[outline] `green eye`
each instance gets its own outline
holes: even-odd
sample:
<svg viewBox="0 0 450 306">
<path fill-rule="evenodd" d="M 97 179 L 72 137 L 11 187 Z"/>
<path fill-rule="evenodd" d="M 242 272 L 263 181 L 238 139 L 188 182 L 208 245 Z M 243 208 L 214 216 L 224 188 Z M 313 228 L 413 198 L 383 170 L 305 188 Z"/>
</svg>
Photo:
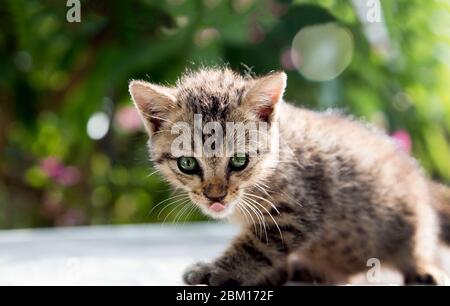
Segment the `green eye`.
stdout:
<svg viewBox="0 0 450 306">
<path fill-rule="evenodd" d="M 235 171 L 243 170 L 247 165 L 248 163 L 248 157 L 245 155 L 236 155 L 230 158 L 230 168 Z"/>
<path fill-rule="evenodd" d="M 193 174 L 197 172 L 198 170 L 198 163 L 196 159 L 192 157 L 181 157 L 177 159 L 177 163 L 180 170 L 185 173 L 188 174 Z"/>
</svg>

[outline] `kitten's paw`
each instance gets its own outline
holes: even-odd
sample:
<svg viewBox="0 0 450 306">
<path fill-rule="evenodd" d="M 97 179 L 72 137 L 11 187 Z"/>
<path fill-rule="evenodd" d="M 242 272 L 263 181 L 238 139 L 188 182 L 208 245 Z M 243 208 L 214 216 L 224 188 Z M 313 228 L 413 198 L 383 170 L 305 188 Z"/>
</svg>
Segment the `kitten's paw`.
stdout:
<svg viewBox="0 0 450 306">
<path fill-rule="evenodd" d="M 186 269 L 183 275 L 183 282 L 189 285 L 194 285 L 203 284 L 207 285 L 210 274 L 211 269 L 212 271 L 212 266 L 211 264 L 203 263 L 196 263 Z"/>
<path fill-rule="evenodd" d="M 237 286 L 241 284 L 231 277 L 229 272 L 214 266 L 213 264 L 202 263 L 198 263 L 188 267 L 183 275 L 183 280 L 186 284 L 191 285 L 198 285 L 200 284 L 212 286 Z"/>
<path fill-rule="evenodd" d="M 447 285 L 449 281 L 448 277 L 444 271 L 434 266 L 431 266 L 415 274 L 411 275 L 405 277 L 405 285 L 436 285 L 440 286 Z"/>
</svg>

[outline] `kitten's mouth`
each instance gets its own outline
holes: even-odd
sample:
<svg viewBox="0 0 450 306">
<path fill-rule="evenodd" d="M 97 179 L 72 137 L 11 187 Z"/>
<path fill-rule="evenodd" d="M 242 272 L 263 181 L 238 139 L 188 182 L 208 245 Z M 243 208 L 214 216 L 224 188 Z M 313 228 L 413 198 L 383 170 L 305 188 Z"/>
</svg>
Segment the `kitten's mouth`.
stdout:
<svg viewBox="0 0 450 306">
<path fill-rule="evenodd" d="M 224 211 L 226 209 L 226 205 L 220 202 L 215 202 L 211 204 L 209 208 L 212 211 L 218 213 Z"/>
</svg>

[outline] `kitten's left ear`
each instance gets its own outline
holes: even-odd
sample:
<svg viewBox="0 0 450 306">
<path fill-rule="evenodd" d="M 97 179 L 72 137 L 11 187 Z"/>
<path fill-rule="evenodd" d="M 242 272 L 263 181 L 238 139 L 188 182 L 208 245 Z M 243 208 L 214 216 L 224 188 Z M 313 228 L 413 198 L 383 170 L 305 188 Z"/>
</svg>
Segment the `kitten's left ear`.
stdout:
<svg viewBox="0 0 450 306">
<path fill-rule="evenodd" d="M 271 122 L 275 115 L 277 107 L 282 100 L 287 81 L 287 76 L 284 72 L 276 72 L 256 80 L 255 82 L 244 98 L 244 106 L 247 107 L 256 114 L 259 119 L 266 122 Z"/>
</svg>

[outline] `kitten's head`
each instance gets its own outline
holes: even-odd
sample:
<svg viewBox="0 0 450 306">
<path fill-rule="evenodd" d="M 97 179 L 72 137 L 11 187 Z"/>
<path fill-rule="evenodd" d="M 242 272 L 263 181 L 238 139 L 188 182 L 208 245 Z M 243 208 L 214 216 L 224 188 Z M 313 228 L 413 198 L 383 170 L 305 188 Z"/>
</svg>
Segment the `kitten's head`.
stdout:
<svg viewBox="0 0 450 306">
<path fill-rule="evenodd" d="M 286 75 L 282 72 L 276 72 L 260 78 L 247 78 L 226 69 L 205 69 L 188 73 L 181 77 L 174 87 L 161 86 L 142 81 L 131 81 L 129 88 L 132 97 L 150 136 L 149 146 L 151 157 L 156 167 L 169 182 L 187 192 L 194 203 L 199 206 L 204 213 L 215 218 L 224 218 L 233 214 L 242 202 L 252 201 L 245 195 L 258 184 L 264 184 L 264 179 L 271 175 L 277 162 L 277 110 L 282 98 L 286 84 Z M 242 123 L 246 128 L 244 134 L 226 129 L 229 123 Z M 217 141 L 217 138 L 209 138 L 222 126 L 223 142 Z M 212 148 L 215 154 L 198 152 L 198 143 L 201 148 Z M 189 129 L 191 134 L 186 132 L 182 138 L 174 131 L 185 132 L 184 128 Z M 235 147 L 228 146 L 230 140 L 234 141 Z M 214 126 L 207 128 L 207 123 L 219 124 Z M 198 130 L 202 135 L 195 140 Z M 200 130 L 193 128 L 198 126 L 201 117 Z M 241 147 L 238 143 L 248 144 Z M 260 138 L 252 138 L 255 134 Z M 263 139 L 265 144 L 260 146 Z"/>
</svg>

